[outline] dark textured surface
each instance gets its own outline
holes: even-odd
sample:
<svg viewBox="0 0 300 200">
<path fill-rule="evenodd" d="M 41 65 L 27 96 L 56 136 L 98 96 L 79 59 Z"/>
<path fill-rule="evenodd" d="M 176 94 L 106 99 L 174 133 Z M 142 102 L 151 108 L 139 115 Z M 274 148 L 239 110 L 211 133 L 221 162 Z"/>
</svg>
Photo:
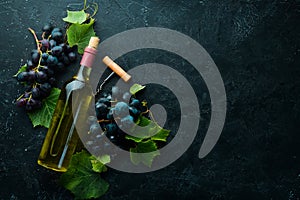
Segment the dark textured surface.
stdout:
<svg viewBox="0 0 300 200">
<path fill-rule="evenodd" d="M 101 199 L 255 199 L 285 199 L 294 200 L 300 198 L 300 133 L 299 129 L 300 109 L 300 37 L 299 32 L 300 2 L 296 0 L 264 0 L 184 1 L 172 0 L 136 1 L 107 0 L 99 1 L 100 11 L 96 16 L 97 20 L 96 31 L 102 39 L 132 28 L 151 26 L 165 27 L 179 31 L 193 38 L 206 48 L 218 66 L 225 83 L 228 100 L 228 115 L 222 135 L 214 150 L 205 158 L 201 160 L 196 157 L 207 126 L 209 122 L 210 111 L 207 98 L 205 85 L 199 78 L 194 77 L 190 66 L 175 55 L 162 56 L 158 51 L 145 51 L 126 56 L 119 61 L 131 66 L 155 61 L 177 68 L 194 83 L 198 98 L 202 100 L 201 109 L 202 119 L 198 136 L 189 150 L 176 162 L 164 169 L 151 173 L 134 175 L 110 170 L 104 177 L 111 184 L 110 191 Z M 59 26 L 63 26 L 62 18 L 69 3 L 83 1 L 75 0 L 58 1 L 32 0 L 21 1 L 13 0 L 1 0 L 0 5 L 0 47 L 1 69 L 0 89 L 1 101 L 0 134 L 0 199 L 72 199 L 72 195 L 57 185 L 58 175 L 35 164 L 46 130 L 42 128 L 33 129 L 28 118 L 24 112 L 13 105 L 13 101 L 24 89 L 11 77 L 24 62 L 34 45 L 32 37 L 27 30 L 28 26 L 38 30 L 51 19 Z M 176 128 L 176 110 L 171 110 L 170 127 Z M 73 74 L 78 68 L 74 67 L 61 77 L 61 83 Z M 169 97 L 160 95 L 163 101 Z"/>
</svg>

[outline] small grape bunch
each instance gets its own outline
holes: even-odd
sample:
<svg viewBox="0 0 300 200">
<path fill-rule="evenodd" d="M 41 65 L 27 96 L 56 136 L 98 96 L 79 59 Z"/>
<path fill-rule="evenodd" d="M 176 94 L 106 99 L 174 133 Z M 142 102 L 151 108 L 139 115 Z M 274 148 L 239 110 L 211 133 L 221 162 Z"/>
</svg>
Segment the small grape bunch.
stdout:
<svg viewBox="0 0 300 200">
<path fill-rule="evenodd" d="M 94 123 L 90 123 L 90 129 L 89 134 L 91 138 L 88 145 L 93 145 L 99 141 L 105 135 L 110 141 L 119 146 L 124 146 L 126 133 L 122 130 L 129 130 L 135 125 L 141 115 L 147 117 L 149 111 L 145 102 L 141 102 L 136 96 L 131 96 L 130 92 L 121 92 L 118 87 L 114 86 L 112 89 L 113 97 L 117 97 L 114 99 L 112 99 L 112 95 L 105 93 L 100 96 L 95 104 L 96 116 L 90 116 L 90 122 L 92 118 Z M 96 124 L 96 118 L 98 123 L 100 124 Z"/>
<path fill-rule="evenodd" d="M 42 30 L 43 31 L 41 40 L 39 40 L 34 30 L 29 28 L 29 30 L 33 35 L 35 39 L 37 48 L 31 51 L 31 59 L 27 60 L 25 67 L 26 69 L 23 70 L 16 75 L 17 82 L 21 82 L 26 84 L 25 85 L 29 86 L 27 90 L 18 98 L 16 102 L 17 106 L 21 107 L 25 107 L 26 111 L 30 111 L 41 108 L 42 104 L 42 100 L 49 96 L 51 92 L 52 88 L 56 85 L 55 73 L 64 70 L 67 66 L 76 61 L 77 56 L 73 48 L 71 48 L 68 44 L 64 42 L 64 34 L 60 28 L 55 28 L 50 25 L 45 25 Z"/>
</svg>

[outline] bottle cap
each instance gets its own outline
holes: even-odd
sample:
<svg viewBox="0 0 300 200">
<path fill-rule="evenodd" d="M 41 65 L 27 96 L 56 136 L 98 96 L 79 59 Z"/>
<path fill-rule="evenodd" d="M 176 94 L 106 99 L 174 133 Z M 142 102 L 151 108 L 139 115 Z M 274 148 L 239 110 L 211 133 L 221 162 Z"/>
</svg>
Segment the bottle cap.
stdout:
<svg viewBox="0 0 300 200">
<path fill-rule="evenodd" d="M 91 37 L 89 43 L 89 45 L 87 46 L 97 49 L 98 45 L 99 45 L 100 39 L 97 37 Z"/>
<path fill-rule="evenodd" d="M 110 58 L 107 55 L 105 58 L 104 56 L 103 62 L 112 70 L 118 75 L 126 82 L 128 82 L 131 78 L 131 76 L 127 73 L 116 63 Z"/>
</svg>

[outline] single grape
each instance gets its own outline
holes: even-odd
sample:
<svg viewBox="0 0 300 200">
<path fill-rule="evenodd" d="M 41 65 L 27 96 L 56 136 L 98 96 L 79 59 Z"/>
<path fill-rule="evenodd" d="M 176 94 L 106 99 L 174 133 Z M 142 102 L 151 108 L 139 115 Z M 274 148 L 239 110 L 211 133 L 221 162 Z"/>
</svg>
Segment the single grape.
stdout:
<svg viewBox="0 0 300 200">
<path fill-rule="evenodd" d="M 110 101 L 106 98 L 103 97 L 98 100 L 99 103 L 103 103 L 108 106 L 110 106 Z"/>
<path fill-rule="evenodd" d="M 31 55 L 36 54 L 36 53 L 39 54 L 39 51 L 37 49 L 33 49 L 31 52 Z"/>
<path fill-rule="evenodd" d="M 34 89 L 33 87 L 31 91 L 32 97 L 32 98 L 36 99 L 40 99 L 41 95 L 40 97 L 40 92 L 39 88 L 34 87 Z"/>
<path fill-rule="evenodd" d="M 50 47 L 50 44 L 48 40 L 47 39 L 43 39 L 41 42 L 41 47 L 43 52 L 47 51 Z"/>
<path fill-rule="evenodd" d="M 26 91 L 24 94 L 23 98 L 27 98 L 28 100 L 29 96 L 30 98 L 31 92 Z"/>
<path fill-rule="evenodd" d="M 62 33 L 58 31 L 54 32 L 52 31 L 51 37 L 57 42 L 61 42 L 63 39 L 63 34 Z"/>
<path fill-rule="evenodd" d="M 56 57 L 60 56 L 63 51 L 63 50 L 61 46 L 56 46 L 54 47 L 53 47 L 51 51 L 52 51 L 52 55 L 56 56 Z"/>
<path fill-rule="evenodd" d="M 32 98 L 28 100 L 26 106 L 26 110 L 28 111 L 32 111 L 32 110 L 40 108 L 42 106 L 41 101 L 33 99 L 34 98 Z"/>
<path fill-rule="evenodd" d="M 118 87 L 117 86 L 113 86 L 112 89 L 112 95 L 115 96 L 115 97 L 119 95 L 119 91 L 120 92 Z"/>
<path fill-rule="evenodd" d="M 39 68 L 39 70 L 45 72 L 48 76 L 49 77 L 55 76 L 54 75 L 54 71 L 47 66 L 43 66 Z"/>
<path fill-rule="evenodd" d="M 51 49 L 57 45 L 55 44 L 57 44 L 55 40 L 51 39 L 50 41 L 49 39 L 50 49 Z"/>
<path fill-rule="evenodd" d="M 59 28 L 54 28 L 51 33 L 52 34 L 56 32 L 58 32 L 62 33 L 62 30 Z"/>
<path fill-rule="evenodd" d="M 44 31 L 47 36 L 46 37 L 50 35 L 52 30 L 53 30 L 53 29 L 52 25 L 48 24 L 44 25 L 44 27 L 42 29 L 43 33 Z"/>
<path fill-rule="evenodd" d="M 128 129 L 132 127 L 134 124 L 134 118 L 132 116 L 128 115 L 127 116 L 121 119 L 121 122 L 122 128 Z"/>
<path fill-rule="evenodd" d="M 32 56 L 32 61 L 35 65 L 36 64 L 38 63 L 40 58 L 40 54 L 38 53 L 33 53 Z"/>
<path fill-rule="evenodd" d="M 139 116 L 141 112 L 141 111 L 134 107 L 129 107 L 129 111 L 130 115 L 134 117 L 135 118 Z"/>
<path fill-rule="evenodd" d="M 76 61 L 76 54 L 74 52 L 70 52 L 68 55 L 68 57 L 71 63 L 72 62 Z"/>
<path fill-rule="evenodd" d="M 43 83 L 47 81 L 48 79 L 48 77 L 46 73 L 42 71 L 39 71 L 35 73 L 36 75 L 36 81 L 39 83 Z"/>
<path fill-rule="evenodd" d="M 129 114 L 128 108 L 128 104 L 124 102 L 119 102 L 115 105 L 114 110 L 114 112 L 117 117 L 124 117 Z"/>
<path fill-rule="evenodd" d="M 47 59 L 49 55 L 48 53 L 43 53 L 42 55 L 42 59 L 48 60 Z"/>
<path fill-rule="evenodd" d="M 64 43 L 63 43 L 59 45 L 62 49 L 63 52 L 66 52 L 68 47 L 67 48 L 68 45 Z"/>
<path fill-rule="evenodd" d="M 94 123 L 90 126 L 89 133 L 92 134 L 99 134 L 101 132 L 101 128 L 99 124 L 98 123 Z"/>
<path fill-rule="evenodd" d="M 32 70 L 31 70 L 27 73 L 28 75 L 27 81 L 30 82 L 34 82 L 36 79 L 36 72 Z"/>
<path fill-rule="evenodd" d="M 50 83 L 44 83 L 40 85 L 40 89 L 42 97 L 43 96 L 49 96 L 50 92 L 51 92 L 52 86 L 51 87 Z"/>
<path fill-rule="evenodd" d="M 108 110 L 107 106 L 103 103 L 101 103 L 97 102 L 96 105 L 96 115 L 99 120 L 104 119 L 106 116 L 108 112 Z"/>
<path fill-rule="evenodd" d="M 109 123 L 111 124 L 108 124 L 105 126 L 107 134 L 111 135 L 117 132 L 118 128 L 117 124 L 113 123 Z"/>
<path fill-rule="evenodd" d="M 31 70 L 35 68 L 35 66 L 32 61 L 33 60 L 28 60 L 27 63 L 27 70 Z"/>
<path fill-rule="evenodd" d="M 125 92 L 122 97 L 125 102 L 129 102 L 130 98 L 131 98 L 131 94 L 129 92 Z"/>
<path fill-rule="evenodd" d="M 22 72 L 18 74 L 17 77 L 17 81 L 22 82 L 24 82 L 28 80 L 28 72 Z"/>
<path fill-rule="evenodd" d="M 113 120 L 113 116 L 114 108 L 111 108 L 108 113 L 106 117 L 107 120 Z"/>
<path fill-rule="evenodd" d="M 141 105 L 140 101 L 137 99 L 133 98 L 130 103 L 130 106 L 137 108 L 139 108 Z"/>
<path fill-rule="evenodd" d="M 58 60 L 55 56 L 49 55 L 47 61 L 48 66 L 54 67 L 53 66 L 57 65 L 58 61 Z"/>
<path fill-rule="evenodd" d="M 27 103 L 27 98 L 22 98 L 18 100 L 17 100 L 16 104 L 18 107 L 22 107 L 26 105 Z"/>
<path fill-rule="evenodd" d="M 96 116 L 89 116 L 87 120 L 87 123 L 90 125 L 95 124 L 93 123 L 97 123 L 98 120 Z"/>
</svg>

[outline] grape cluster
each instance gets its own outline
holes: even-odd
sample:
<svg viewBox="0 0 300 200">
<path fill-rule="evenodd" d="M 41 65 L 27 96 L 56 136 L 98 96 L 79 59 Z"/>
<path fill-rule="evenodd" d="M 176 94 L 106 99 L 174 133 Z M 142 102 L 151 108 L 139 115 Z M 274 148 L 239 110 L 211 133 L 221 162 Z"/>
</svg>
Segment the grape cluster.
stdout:
<svg viewBox="0 0 300 200">
<path fill-rule="evenodd" d="M 32 50 L 31 55 L 31 59 L 27 60 L 26 66 L 26 70 L 19 73 L 16 76 L 18 82 L 26 83 L 29 87 L 25 92 L 25 93 L 18 98 L 16 104 L 20 107 L 25 107 L 26 111 L 31 111 L 40 108 L 42 105 L 42 100 L 47 97 L 48 97 L 52 89 L 56 84 L 56 80 L 54 76 L 56 72 L 64 70 L 70 64 L 75 61 L 77 56 L 73 48 L 72 48 L 64 42 L 64 36 L 62 30 L 59 28 L 55 28 L 50 25 L 45 25 L 42 30 L 43 32 L 41 41 L 38 39 L 34 31 L 31 28 L 30 30 L 33 34 L 36 40 L 37 45 L 37 49 Z"/>
<path fill-rule="evenodd" d="M 128 139 L 126 143 L 125 142 L 126 130 L 130 130 L 135 124 L 140 116 L 148 117 L 148 109 L 144 102 L 141 102 L 137 97 L 133 96 L 128 92 L 122 93 L 118 87 L 114 86 L 112 90 L 113 95 L 105 93 L 98 99 L 95 105 L 96 116 L 90 116 L 88 120 L 90 126 L 90 130 L 89 132 L 90 138 L 86 145 L 93 145 L 93 148 L 99 148 L 104 147 L 109 145 L 108 143 L 99 145 L 95 145 L 95 142 L 99 142 L 103 136 L 106 136 L 109 140 L 115 144 L 120 147 L 124 147 L 125 144 L 128 144 Z M 117 98 L 112 99 L 112 96 Z"/>
</svg>

